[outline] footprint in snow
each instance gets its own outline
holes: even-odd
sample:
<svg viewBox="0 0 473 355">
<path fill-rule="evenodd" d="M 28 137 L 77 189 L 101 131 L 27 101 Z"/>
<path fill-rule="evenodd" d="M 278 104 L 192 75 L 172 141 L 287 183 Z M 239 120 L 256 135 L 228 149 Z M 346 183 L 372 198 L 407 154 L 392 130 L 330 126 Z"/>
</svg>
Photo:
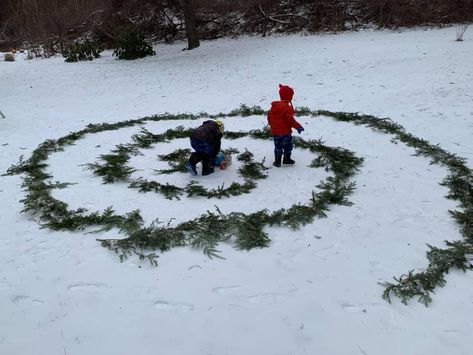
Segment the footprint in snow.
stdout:
<svg viewBox="0 0 473 355">
<path fill-rule="evenodd" d="M 32 298 L 26 295 L 15 295 L 11 297 L 11 302 L 18 305 L 33 305 L 41 304 L 45 303 L 41 300 Z"/>
<path fill-rule="evenodd" d="M 76 283 L 72 283 L 66 288 L 71 291 L 78 291 L 93 292 L 97 292 L 107 287 L 108 286 L 104 283 L 98 282 L 80 282 Z"/>
<path fill-rule="evenodd" d="M 286 293 L 266 293 L 257 295 L 249 296 L 247 299 L 249 303 L 254 303 L 252 304 L 260 303 L 273 304 L 277 304 L 286 301 L 291 295 L 293 293 L 298 291 L 298 289 L 295 289 L 291 290 Z"/>
<path fill-rule="evenodd" d="M 194 309 L 194 305 L 185 303 L 172 303 L 164 301 L 158 301 L 154 302 L 154 307 L 159 310 L 164 311 L 166 311 L 178 313 L 185 313 L 193 310 Z"/>
<path fill-rule="evenodd" d="M 216 287 L 212 289 L 213 292 L 219 295 L 223 295 L 222 296 L 230 294 L 237 291 L 237 290 L 241 289 L 241 285 L 233 285 L 235 286 L 221 287 Z"/>
</svg>

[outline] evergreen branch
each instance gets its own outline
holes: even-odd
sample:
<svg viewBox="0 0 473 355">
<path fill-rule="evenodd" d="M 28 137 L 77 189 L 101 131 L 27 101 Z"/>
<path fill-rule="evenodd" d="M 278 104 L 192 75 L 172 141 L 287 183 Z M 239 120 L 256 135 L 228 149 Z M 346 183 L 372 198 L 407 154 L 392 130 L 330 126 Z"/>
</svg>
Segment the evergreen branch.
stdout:
<svg viewBox="0 0 473 355">
<path fill-rule="evenodd" d="M 227 114 L 209 115 L 204 113 L 194 114 L 165 114 L 114 123 L 91 124 L 81 131 L 73 132 L 56 140 L 46 140 L 35 149 L 29 159 L 25 160 L 21 157 L 19 162 L 8 169 L 5 175 L 24 174 L 23 185 L 27 194 L 21 201 L 24 205 L 23 211 L 39 214 L 42 225 L 51 229 L 72 230 L 83 229 L 95 225 L 106 229 L 117 228 L 127 236 L 123 239 L 100 242 L 105 246 L 119 254 L 121 261 L 133 254 L 156 265 L 156 255 L 146 250 L 166 251 L 175 246 L 190 245 L 202 247 L 209 256 L 217 256 L 217 244 L 235 235 L 239 249 L 266 246 L 269 242 L 268 236 L 263 230 L 264 226 L 283 225 L 296 229 L 311 221 L 311 217 L 324 217 L 331 204 L 350 204 L 346 197 L 354 190 L 354 183 L 347 181 L 358 170 L 363 158 L 357 158 L 351 152 L 337 148 L 326 147 L 319 141 L 303 141 L 297 137 L 294 141 L 296 147 L 305 148 L 320 155 L 311 163 L 311 167 L 324 167 L 335 175 L 321 183 L 318 192 L 313 192 L 308 205 L 298 204 L 286 210 L 281 209 L 270 214 L 262 211 L 246 216 L 239 214 L 208 214 L 174 227 L 153 225 L 143 228 L 141 217 L 137 211 L 125 216 L 116 215 L 111 208 L 101 212 L 88 213 L 85 209 L 70 210 L 67 204 L 52 197 L 51 189 L 65 187 L 67 183 L 50 182 L 51 176 L 45 171 L 47 166 L 45 162 L 50 154 L 61 150 L 88 134 L 103 132 L 142 124 L 148 121 L 181 120 L 193 120 L 205 117 L 214 118 L 259 115 L 266 114 L 262 108 L 243 106 Z M 451 172 L 441 183 L 449 189 L 449 198 L 459 201 L 462 210 L 451 212 L 452 217 L 460 225 L 463 241 L 446 242 L 446 248 L 429 247 L 427 254 L 429 265 L 424 271 L 413 271 L 394 279 L 396 283 L 385 283 L 384 299 L 390 300 L 391 293 L 397 296 L 405 303 L 415 296 L 426 305 L 431 302 L 434 289 L 445 284 L 445 274 L 452 268 L 471 270 L 471 255 L 473 251 L 473 173 L 466 165 L 465 160 L 405 131 L 403 127 L 389 120 L 355 113 L 312 111 L 307 108 L 298 108 L 297 114 L 314 117 L 327 116 L 339 121 L 363 125 L 379 132 L 392 135 L 394 143 L 398 141 L 414 148 L 418 156 L 428 157 L 432 163 L 446 166 Z M 110 176 L 126 179 L 132 171 L 121 171 L 131 154 L 136 154 L 138 148 L 146 148 L 155 143 L 188 136 L 189 130 L 181 128 L 176 132 L 169 130 L 162 134 L 156 134 L 143 130 L 133 145 L 120 145 L 108 159 L 116 162 L 117 171 Z M 259 139 L 270 139 L 266 130 L 249 131 L 249 137 Z M 244 137 L 246 132 L 226 132 L 225 137 L 231 139 Z M 97 169 L 104 168 L 107 163 L 92 166 Z M 221 195 L 225 189 L 221 187 L 216 189 Z"/>
</svg>

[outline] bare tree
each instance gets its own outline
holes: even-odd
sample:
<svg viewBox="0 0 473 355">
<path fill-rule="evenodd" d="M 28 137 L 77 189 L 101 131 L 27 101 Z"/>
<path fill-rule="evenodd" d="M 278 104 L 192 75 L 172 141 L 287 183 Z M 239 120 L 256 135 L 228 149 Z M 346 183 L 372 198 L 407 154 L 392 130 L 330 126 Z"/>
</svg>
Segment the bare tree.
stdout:
<svg viewBox="0 0 473 355">
<path fill-rule="evenodd" d="M 199 37 L 196 24 L 196 0 L 179 0 L 182 7 L 185 23 L 185 27 L 188 44 L 188 49 L 190 50 L 196 48 L 200 46 Z"/>
<path fill-rule="evenodd" d="M 300 32 L 341 31 L 360 26 L 367 23 L 382 27 L 400 27 L 424 24 L 469 23 L 473 20 L 473 0 L 271 0 L 0 0 L 0 44 L 4 49 L 27 41 L 41 44 L 41 48 L 56 48 L 62 43 L 94 33 L 106 44 L 120 28 L 130 26 L 154 39 L 162 39 L 168 42 L 187 37 L 188 49 L 199 47 L 200 40 L 247 33 L 260 34 Z M 457 38 L 461 41 L 468 25 L 458 27 Z M 99 37 L 103 32 L 104 38 Z"/>
<path fill-rule="evenodd" d="M 467 30 L 469 26 L 469 24 L 464 24 L 466 23 L 462 24 L 461 24 L 456 27 L 456 41 L 463 41 L 463 38 L 464 34 Z"/>
<path fill-rule="evenodd" d="M 103 8 L 104 0 L 0 0 L 0 31 L 4 35 L 0 35 L 0 41 L 4 37 L 9 36 L 12 41 L 20 43 L 25 41 L 41 43 L 43 48 L 47 51 L 53 52 L 56 45 L 60 44 L 68 37 L 74 37 L 80 35 L 88 26 L 88 21 L 99 9 Z"/>
</svg>

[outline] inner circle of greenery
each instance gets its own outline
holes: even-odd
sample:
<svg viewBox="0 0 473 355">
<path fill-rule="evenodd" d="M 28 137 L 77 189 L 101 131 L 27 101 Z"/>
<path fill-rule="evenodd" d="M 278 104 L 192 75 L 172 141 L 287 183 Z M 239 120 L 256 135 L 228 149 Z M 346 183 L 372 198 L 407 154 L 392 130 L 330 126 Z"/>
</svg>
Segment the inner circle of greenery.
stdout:
<svg viewBox="0 0 473 355">
<path fill-rule="evenodd" d="M 46 161 L 50 154 L 62 150 L 87 134 L 102 132 L 142 124 L 148 121 L 177 120 L 207 118 L 243 117 L 266 114 L 262 108 L 242 105 L 239 109 L 217 115 L 199 114 L 165 114 L 114 123 L 89 124 L 85 129 L 71 133 L 56 140 L 50 139 L 40 144 L 26 161 L 20 156 L 20 161 L 8 169 L 5 175 L 24 174 L 23 185 L 27 194 L 21 201 L 24 205 L 22 212 L 32 212 L 40 216 L 40 225 L 56 230 L 81 230 L 95 225 L 104 231 L 115 227 L 128 237 L 124 239 L 100 240 L 101 244 L 119 254 L 121 260 L 131 255 L 138 255 L 140 259 L 147 259 L 153 264 L 157 265 L 157 256 L 152 250 L 166 251 L 173 247 L 188 245 L 202 248 L 208 256 L 218 256 L 217 244 L 234 237 L 237 248 L 248 250 L 255 247 L 269 246 L 270 239 L 263 229 L 267 226 L 286 226 L 295 230 L 319 217 L 325 217 L 329 206 L 333 204 L 350 205 L 347 196 L 354 191 L 354 182 L 349 181 L 363 161 L 348 150 L 323 146 L 321 141 L 306 141 L 295 137 L 295 146 L 307 149 L 320 155 L 311 165 L 325 168 L 335 174 L 318 185 L 320 192 L 313 192 L 308 204 L 296 204 L 289 208 L 271 212 L 264 210 L 249 214 L 235 212 L 225 215 L 217 208 L 215 212 L 208 212 L 193 220 L 181 223 L 173 227 L 157 220 L 148 226 L 143 226 L 143 220 L 138 210 L 122 215 L 115 214 L 111 206 L 102 212 L 87 213 L 85 208 L 70 210 L 65 202 L 55 199 L 50 192 L 54 189 L 67 187 L 69 183 L 51 182 L 52 176 L 46 172 Z M 368 127 L 378 132 L 393 135 L 392 143 L 402 142 L 415 149 L 417 155 L 427 157 L 435 164 L 446 166 L 450 172 L 440 184 L 449 188 L 448 198 L 455 200 L 459 203 L 459 210 L 449 212 L 460 228 L 463 240 L 445 241 L 446 247 L 440 248 L 428 245 L 428 266 L 423 270 L 412 270 L 394 279 L 394 283 L 384 282 L 383 298 L 390 302 L 392 293 L 401 299 L 403 303 L 414 297 L 427 306 L 432 300 L 431 296 L 437 286 L 443 287 L 446 282 L 445 276 L 452 267 L 465 271 L 473 268 L 471 256 L 473 252 L 473 171 L 467 167 L 466 160 L 409 133 L 400 125 L 388 119 L 355 113 L 333 112 L 322 110 L 313 111 L 307 108 L 300 108 L 295 111 L 300 116 L 320 117 L 325 116 L 340 121 Z M 253 131 L 258 135 L 262 131 Z"/>
<path fill-rule="evenodd" d="M 145 129 L 132 136 L 133 143 L 117 145 L 111 153 L 99 156 L 101 161 L 86 166 L 96 174 L 102 177 L 104 183 L 112 183 L 118 181 L 128 182 L 130 188 L 135 188 L 142 192 L 147 192 L 151 191 L 162 194 L 168 199 L 178 198 L 185 193 L 187 197 L 196 196 L 201 196 L 209 198 L 215 197 L 219 198 L 239 195 L 250 192 L 257 186 L 255 181 L 268 177 L 265 172 L 268 168 L 264 167 L 264 162 L 255 162 L 251 152 L 246 151 L 238 155 L 238 160 L 243 163 L 238 171 L 244 180 L 243 184 L 234 182 L 227 187 L 223 185 L 219 186 L 215 189 L 207 189 L 195 181 L 191 181 L 184 187 L 180 187 L 167 183 L 162 183 L 141 178 L 133 179 L 130 175 L 137 170 L 127 165 L 132 155 L 138 155 L 140 149 L 152 148 L 155 143 L 166 142 L 178 138 L 189 137 L 192 130 L 180 126 L 175 129 L 170 129 L 161 134 L 153 133 Z M 171 169 L 157 171 L 158 174 L 169 174 L 174 172 L 185 171 L 185 163 L 190 153 L 189 149 L 179 149 L 169 154 L 159 156 L 162 160 L 170 162 Z M 249 132 L 225 132 L 225 138 L 230 139 L 239 138 L 248 135 L 261 138 L 270 138 L 268 134 L 263 131 L 253 131 Z M 230 155 L 239 151 L 235 149 L 228 149 L 224 151 L 225 155 Z"/>
</svg>

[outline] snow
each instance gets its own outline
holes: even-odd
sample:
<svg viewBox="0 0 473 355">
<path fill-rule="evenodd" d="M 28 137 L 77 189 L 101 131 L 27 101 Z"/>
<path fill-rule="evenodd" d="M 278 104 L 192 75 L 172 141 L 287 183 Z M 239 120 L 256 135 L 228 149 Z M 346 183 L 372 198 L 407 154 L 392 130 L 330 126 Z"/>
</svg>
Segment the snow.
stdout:
<svg viewBox="0 0 473 355">
<path fill-rule="evenodd" d="M 427 159 L 413 156 L 413 150 L 367 128 L 322 118 L 298 117 L 305 128 L 304 138 L 323 139 L 327 145 L 345 147 L 366 159 L 355 179 L 357 184 L 352 207 L 333 206 L 327 217 L 294 232 L 284 228 L 270 228 L 271 247 L 243 252 L 223 243 L 219 248 L 224 259 L 208 259 L 201 251 L 183 247 L 161 255 L 158 269 L 132 258 L 121 264 L 115 254 L 100 246 L 92 234 L 53 232 L 39 227 L 33 216 L 21 214 L 21 176 L 0 176 L 0 354 L 210 354 L 470 354 L 473 304 L 472 273 L 452 272 L 447 277 L 447 286 L 437 290 L 430 308 L 413 301 L 406 306 L 394 299 L 391 305 L 380 298 L 383 290 L 379 283 L 426 264 L 426 243 L 437 245 L 462 237 L 447 211 L 456 208 L 455 202 L 445 199 L 446 188 L 438 184 L 447 173 L 445 168 L 430 164 Z M 467 31 L 464 42 L 455 42 L 455 28 L 399 31 L 369 31 L 332 35 L 226 39 L 202 43 L 201 48 L 182 52 L 183 44 L 156 46 L 157 56 L 131 62 L 117 61 L 107 52 L 101 59 L 83 63 L 64 63 L 62 58 L 26 61 L 20 55 L 15 62 L 0 62 L 0 109 L 8 117 L 0 120 L 0 169 L 2 173 L 22 155 L 26 157 L 45 139 L 57 138 L 91 123 L 120 121 L 165 112 L 227 112 L 243 103 L 267 108 L 276 97 L 278 82 L 295 87 L 295 105 L 334 111 L 360 112 L 393 119 L 414 134 L 468 159 L 469 166 L 473 167 L 473 64 L 471 57 L 473 42 Z M 120 213 L 139 208 L 148 223 L 157 217 L 177 222 L 193 218 L 217 205 L 225 212 L 276 209 L 307 200 L 315 186 L 328 173 L 306 167 L 314 156 L 300 149 L 294 150 L 295 167 L 273 169 L 251 194 L 219 200 L 194 198 L 169 201 L 154 193 L 139 193 L 122 184 L 104 185 L 80 164 L 95 162 L 99 155 L 110 151 L 117 143 L 127 143 L 139 127 L 85 136 L 63 152 L 53 154 L 48 162 L 54 179 L 78 183 L 53 194 L 73 207 L 83 206 L 95 211 L 111 205 Z M 189 145 L 186 140 L 157 145 L 131 161 L 138 175 L 183 186 L 192 178 L 183 174 L 155 176 L 153 170 L 167 167 L 155 157 Z M 223 143 L 243 151 L 246 146 L 260 160 L 272 161 L 272 143 L 244 138 Z M 261 128 L 266 121 L 263 116 L 225 118 L 225 127 L 230 130 Z M 230 169 L 198 180 L 207 187 L 215 187 L 226 181 L 239 181 L 236 160 Z M 194 127 L 201 121 L 171 121 L 145 124 L 146 129 L 158 132 L 180 125 Z"/>
</svg>

